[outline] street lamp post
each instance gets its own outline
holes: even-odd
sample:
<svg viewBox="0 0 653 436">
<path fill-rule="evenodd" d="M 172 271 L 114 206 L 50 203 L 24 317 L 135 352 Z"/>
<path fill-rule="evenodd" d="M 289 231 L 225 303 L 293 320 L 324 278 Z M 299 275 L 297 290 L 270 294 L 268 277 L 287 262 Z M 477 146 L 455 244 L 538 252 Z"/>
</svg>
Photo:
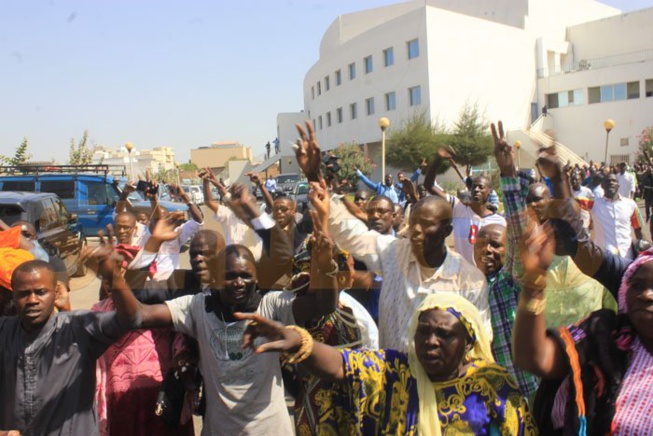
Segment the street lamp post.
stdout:
<svg viewBox="0 0 653 436">
<path fill-rule="evenodd" d="M 177 184 L 180 188 L 181 187 L 180 170 L 180 164 L 176 162 L 175 161 L 175 166 L 177 178 Z"/>
<path fill-rule="evenodd" d="M 125 144 L 125 148 L 128 152 L 129 159 L 130 175 L 130 180 L 134 182 L 133 170 L 132 157 L 131 153 L 133 149 L 133 145 L 130 141 Z"/>
<path fill-rule="evenodd" d="M 378 123 L 382 133 L 382 170 L 382 181 L 386 180 L 385 179 L 385 149 L 386 135 L 386 131 L 390 123 L 389 119 L 385 117 L 380 118 Z"/>
<path fill-rule="evenodd" d="M 611 119 L 606 119 L 603 124 L 606 131 L 605 155 L 604 163 L 607 168 L 608 166 L 608 155 L 609 139 L 609 135 L 611 131 L 615 126 L 615 122 Z"/>
<path fill-rule="evenodd" d="M 516 142 L 515 140 L 514 146 L 517 151 L 517 167 L 520 168 L 520 149 L 522 144 L 521 141 L 517 140 Z"/>
</svg>

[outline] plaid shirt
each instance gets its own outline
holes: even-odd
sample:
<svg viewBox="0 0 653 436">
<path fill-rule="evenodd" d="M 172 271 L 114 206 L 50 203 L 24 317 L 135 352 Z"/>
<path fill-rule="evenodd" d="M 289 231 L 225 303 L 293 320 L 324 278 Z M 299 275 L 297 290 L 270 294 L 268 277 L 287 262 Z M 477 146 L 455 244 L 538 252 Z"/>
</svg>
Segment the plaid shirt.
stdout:
<svg viewBox="0 0 653 436">
<path fill-rule="evenodd" d="M 516 312 L 519 293 L 521 289 L 515 278 L 523 275 L 523 268 L 517 252 L 519 242 L 526 224 L 525 208 L 525 198 L 528 191 L 528 180 L 522 177 L 518 178 L 501 177 L 501 185 L 503 192 L 503 199 L 507 224 L 507 242 L 506 259 L 503 267 L 496 275 L 488 277 L 488 285 L 490 289 L 489 298 L 492 324 L 494 335 L 492 343 L 492 351 L 496 361 L 507 369 L 510 374 L 514 376 L 524 396 L 529 397 L 535 392 L 538 386 L 538 380 L 534 375 L 514 367 L 512 361 L 512 349 L 511 336 Z"/>
</svg>

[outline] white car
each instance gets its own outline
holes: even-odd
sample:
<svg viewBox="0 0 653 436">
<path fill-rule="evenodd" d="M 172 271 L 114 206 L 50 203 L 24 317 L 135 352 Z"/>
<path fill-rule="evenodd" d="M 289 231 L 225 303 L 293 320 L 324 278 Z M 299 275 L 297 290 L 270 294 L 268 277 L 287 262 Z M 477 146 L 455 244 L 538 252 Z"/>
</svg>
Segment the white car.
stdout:
<svg viewBox="0 0 653 436">
<path fill-rule="evenodd" d="M 197 204 L 200 205 L 204 204 L 204 197 L 202 187 L 198 185 L 185 185 L 181 187 L 191 198 L 192 201 Z"/>
</svg>

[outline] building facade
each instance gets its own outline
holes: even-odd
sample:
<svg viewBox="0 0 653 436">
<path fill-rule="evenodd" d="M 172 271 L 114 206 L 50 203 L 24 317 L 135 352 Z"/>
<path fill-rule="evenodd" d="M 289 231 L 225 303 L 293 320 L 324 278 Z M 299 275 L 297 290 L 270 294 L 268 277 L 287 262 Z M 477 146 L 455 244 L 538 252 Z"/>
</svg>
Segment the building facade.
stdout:
<svg viewBox="0 0 653 436">
<path fill-rule="evenodd" d="M 653 100 L 645 97 L 653 75 L 653 33 L 645 27 L 653 17 L 653 8 L 628 14 L 593 0 L 483 0 L 463 2 L 452 0 L 417 0 L 339 16 L 325 32 L 320 45 L 319 58 L 304 78 L 304 117 L 313 121 L 319 141 L 327 150 L 347 141 L 366 145 L 373 160 L 378 160 L 380 139 L 379 118 L 389 117 L 391 130 L 419 113 L 450 127 L 466 105 L 477 105 L 488 121 L 503 120 L 507 130 L 521 131 L 529 128 L 547 105 L 550 117 L 538 126 L 556 131 L 557 140 L 588 160 L 603 161 L 602 148 L 595 146 L 605 141 L 604 118 L 613 118 L 617 124 L 612 135 L 628 139 L 628 145 L 613 144 L 615 155 L 633 154 L 637 147 L 632 137 L 652 121 L 646 121 Z M 564 97 L 558 96 L 558 107 L 553 107 L 554 94 L 566 93 L 575 101 L 582 99 L 584 104 L 564 105 Z M 598 68 L 598 59 L 619 58 L 624 63 Z M 640 90 L 638 99 L 623 98 L 623 82 L 627 95 L 635 95 L 632 82 L 637 82 Z M 583 60 L 594 60 L 596 68 L 572 69 Z M 619 99 L 603 100 L 602 95 L 609 96 L 608 85 Z M 525 153 L 536 148 L 523 146 Z"/>
<path fill-rule="evenodd" d="M 125 166 L 128 175 L 133 168 L 133 178 L 141 177 L 145 177 L 146 171 L 154 173 L 162 171 L 175 170 L 175 153 L 173 147 L 156 147 L 150 150 L 139 150 L 135 148 L 131 150 L 131 170 L 130 167 L 130 155 L 124 147 L 113 150 L 101 146 L 94 149 L 92 160 L 92 164 L 104 164 L 108 165 Z"/>
</svg>

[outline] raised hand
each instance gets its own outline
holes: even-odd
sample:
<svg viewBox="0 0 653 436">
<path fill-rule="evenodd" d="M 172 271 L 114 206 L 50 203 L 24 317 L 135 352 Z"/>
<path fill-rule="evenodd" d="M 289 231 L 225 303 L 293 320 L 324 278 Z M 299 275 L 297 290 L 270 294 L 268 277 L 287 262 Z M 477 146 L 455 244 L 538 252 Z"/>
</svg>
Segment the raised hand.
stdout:
<svg viewBox="0 0 653 436">
<path fill-rule="evenodd" d="M 258 185 L 261 185 L 261 181 L 259 176 L 257 173 L 253 172 L 249 172 L 245 174 L 247 175 L 245 176 L 249 177 L 251 183 Z"/>
<path fill-rule="evenodd" d="M 563 174 L 564 170 L 563 163 L 558 154 L 555 143 L 547 147 L 541 147 L 538 158 L 536 162 L 542 175 L 551 178 L 556 178 Z"/>
<path fill-rule="evenodd" d="M 112 275 L 114 271 L 122 265 L 122 257 L 115 253 L 114 248 L 114 243 L 115 239 L 112 224 L 106 226 L 108 236 L 105 237 L 105 233 L 99 230 L 98 235 L 100 239 L 100 245 L 94 248 L 86 247 L 82 250 L 81 259 L 96 275 L 103 276 L 108 276 Z"/>
<path fill-rule="evenodd" d="M 257 314 L 236 312 L 233 317 L 242 320 L 249 320 L 250 322 L 246 328 L 243 338 L 243 348 L 251 347 L 256 353 L 273 352 L 296 352 L 301 346 L 301 336 L 296 332 L 290 329 L 286 329 L 281 323 L 269 320 Z M 264 337 L 271 341 L 256 347 L 254 343 L 258 337 Z"/>
<path fill-rule="evenodd" d="M 498 121 L 498 132 L 494 123 L 491 123 L 491 130 L 494 142 L 494 155 L 501 172 L 501 175 L 508 177 L 514 177 L 516 173 L 514 164 L 515 156 L 514 150 L 512 146 L 508 144 L 505 138 L 504 133 L 503 125 L 501 121 Z"/>
<path fill-rule="evenodd" d="M 315 137 L 315 133 L 312 124 L 307 120 L 305 123 L 307 131 L 305 131 L 301 124 L 296 124 L 296 128 L 300 137 L 297 142 L 293 146 L 298 164 L 301 169 L 304 173 L 309 181 L 314 182 L 318 182 L 322 177 L 320 169 L 321 167 L 321 154 L 320 147 Z"/>
<path fill-rule="evenodd" d="M 180 235 L 174 230 L 177 226 L 178 218 L 173 212 L 164 218 L 157 220 L 157 221 L 153 228 L 151 237 L 162 242 L 168 241 L 176 239 Z"/>
<path fill-rule="evenodd" d="M 534 220 L 529 220 L 526 230 L 520 241 L 519 250 L 520 257 L 522 261 L 525 275 L 529 274 L 538 275 L 545 274 L 553 259 L 555 248 L 555 242 L 554 231 L 548 222 L 543 225 L 536 224 Z"/>
<path fill-rule="evenodd" d="M 320 182 L 310 182 L 310 189 L 308 194 L 308 198 L 317 213 L 318 213 L 320 221 L 324 222 L 328 217 L 330 206 L 330 202 L 329 193 L 325 181 L 321 180 Z"/>
<path fill-rule="evenodd" d="M 427 191 L 431 194 L 440 196 L 442 194 L 437 191 L 435 187 L 434 187 L 436 176 L 441 169 L 443 164 L 445 160 L 453 161 L 454 154 L 452 150 L 448 147 L 443 147 L 437 150 L 435 157 L 429 166 L 425 175 L 424 186 Z"/>
<path fill-rule="evenodd" d="M 326 272 L 333 271 L 333 261 L 334 243 L 322 230 L 314 230 L 312 238 L 312 242 L 311 261 L 316 263 L 318 270 L 322 272 Z M 317 228 L 322 229 L 321 224 Z"/>
</svg>

